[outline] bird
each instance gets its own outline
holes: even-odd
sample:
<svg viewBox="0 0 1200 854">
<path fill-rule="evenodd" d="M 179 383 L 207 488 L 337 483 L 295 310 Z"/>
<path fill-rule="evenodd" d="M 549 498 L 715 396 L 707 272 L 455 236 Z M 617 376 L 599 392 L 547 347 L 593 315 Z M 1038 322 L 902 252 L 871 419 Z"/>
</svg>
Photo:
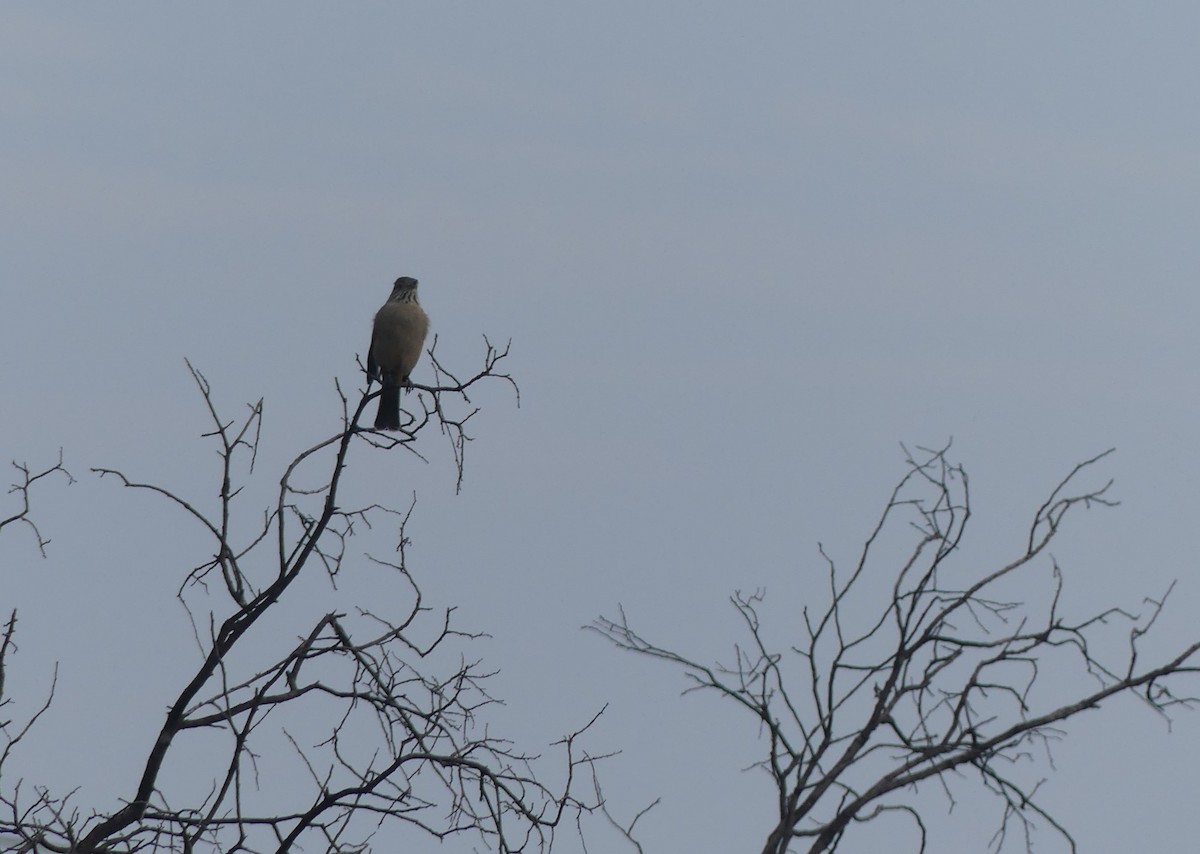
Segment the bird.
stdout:
<svg viewBox="0 0 1200 854">
<path fill-rule="evenodd" d="M 375 425 L 376 430 L 400 430 L 400 387 L 411 388 L 410 374 L 419 359 L 428 330 L 428 317 L 419 304 L 417 296 L 418 280 L 404 275 L 395 281 L 391 295 L 375 315 L 367 363 L 368 381 L 378 378 L 382 385 Z"/>
</svg>

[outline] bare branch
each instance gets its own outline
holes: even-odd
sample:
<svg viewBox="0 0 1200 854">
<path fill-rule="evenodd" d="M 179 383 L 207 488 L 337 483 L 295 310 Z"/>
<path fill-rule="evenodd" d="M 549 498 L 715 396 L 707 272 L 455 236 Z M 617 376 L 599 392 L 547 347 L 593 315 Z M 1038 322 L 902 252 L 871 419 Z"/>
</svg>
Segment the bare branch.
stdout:
<svg viewBox="0 0 1200 854">
<path fill-rule="evenodd" d="M 629 624 L 622 608 L 616 621 L 601 617 L 589 626 L 618 647 L 664 661 L 682 670 L 691 691 L 714 692 L 749 712 L 766 737 L 766 756 L 757 763 L 775 785 L 778 821 L 768 832 L 763 854 L 834 851 L 854 826 L 902 813 L 915 822 L 923 852 L 928 834 L 911 796 L 931 785 L 952 803 L 968 769 L 1001 804 L 996 847 L 1018 826 L 1032 851 L 1032 827 L 1048 826 L 1074 851 L 1073 837 L 1038 801 L 1038 781 L 1013 772 L 1035 749 L 1052 764 L 1052 745 L 1064 736 L 1062 725 L 1081 712 L 1101 707 L 1117 695 L 1133 695 L 1168 720 L 1172 711 L 1200 702 L 1181 682 L 1198 671 L 1199 640 L 1152 665 L 1143 663 L 1138 644 L 1160 618 L 1167 596 L 1147 600 L 1144 614 L 1114 607 L 1076 621 L 1062 615 L 1063 572 L 1055 561 L 1042 559 L 1071 509 L 1116 506 L 1108 494 L 1113 481 L 1086 487 L 1082 482 L 1111 450 L 1078 464 L 1034 513 L 1027 538 L 1015 556 L 989 570 L 950 559 L 960 552 L 971 511 L 966 471 L 947 460 L 944 449 L 906 453 L 909 469 L 892 493 L 856 564 L 844 576 L 822 549 L 828 584 L 823 607 L 808 597 L 802 612 L 803 636 L 780 652 L 768 641 L 758 615 L 763 592 L 732 597 L 750 643 L 735 645 L 732 665 L 707 665 L 643 638 Z M 876 553 L 884 533 L 909 530 L 910 550 L 897 561 Z M 1003 593 L 1034 582 L 1048 569 L 1049 597 L 1024 601 Z M 1069 695 L 1060 676 L 1068 667 L 1091 677 L 1095 688 L 1081 695 Z M 1113 657 L 1114 630 L 1126 630 L 1125 654 Z"/>
<path fill-rule="evenodd" d="M 18 481 L 10 485 L 9 494 L 16 494 L 19 499 L 20 508 L 12 515 L 0 519 L 0 530 L 11 524 L 20 523 L 26 525 L 32 532 L 36 540 L 37 546 L 42 556 L 46 556 L 46 546 L 50 544 L 50 539 L 44 537 L 31 516 L 31 496 L 33 485 L 58 473 L 67 479 L 69 485 L 76 481 L 64 466 L 61 448 L 56 464 L 35 472 L 25 463 L 11 462 L 12 466 L 21 474 Z"/>
<path fill-rule="evenodd" d="M 377 504 L 342 508 L 341 487 L 350 454 L 414 448 L 432 424 L 448 437 L 461 489 L 468 422 L 477 411 L 469 396 L 477 385 L 497 378 L 517 390 L 511 377 L 496 367 L 508 356 L 485 340 L 483 367 L 464 380 L 452 374 L 429 350 L 438 384 L 417 388 L 417 405 L 401 431 L 387 435 L 359 426 L 372 395 L 369 384 L 354 401 L 337 385 L 343 420 L 340 430 L 299 453 L 282 471 L 272 506 L 245 513 L 238 502 L 256 472 L 264 408 L 260 399 L 239 419 L 222 418 L 207 378 L 188 362 L 188 368 L 206 407 L 219 462 L 216 496 L 198 500 L 106 467 L 94 469 L 100 476 L 168 501 L 210 538 L 211 556 L 181 571 L 178 590 L 202 656 L 194 671 L 186 673 L 147 752 L 135 787 L 115 809 L 83 814 L 65 797 L 16 785 L 0 790 L 0 832 L 41 850 L 69 852 L 366 850 L 377 833 L 405 828 L 440 839 L 467 833 L 497 852 L 549 850 L 558 827 L 598 808 L 597 800 L 577 795 L 579 775 L 606 757 L 581 752 L 578 741 L 596 719 L 556 742 L 558 784 L 541 782 L 546 762 L 490 732 L 485 713 L 496 702 L 487 685 L 493 673 L 467 650 L 480 635 L 454 626 L 453 608 L 431 609 L 404 560 L 412 507 L 402 512 Z M 348 563 L 385 568 L 384 592 L 368 606 L 326 612 L 284 642 L 265 615 L 276 613 L 298 580 L 320 570 L 333 586 Z M 356 558 L 347 545 L 386 518 L 399 519 L 398 562 Z M 200 799 L 184 797 L 166 762 L 179 745 L 203 737 L 207 760 L 188 769 L 192 780 L 210 780 Z M 15 612 L 0 642 L 0 702 L 5 661 L 13 647 Z M 307 779 L 308 792 L 281 810 L 276 797 Z M 0 765 L 37 719 L 41 713 L 10 733 Z M 24 478 L 23 497 L 33 482 L 56 469 Z"/>
</svg>

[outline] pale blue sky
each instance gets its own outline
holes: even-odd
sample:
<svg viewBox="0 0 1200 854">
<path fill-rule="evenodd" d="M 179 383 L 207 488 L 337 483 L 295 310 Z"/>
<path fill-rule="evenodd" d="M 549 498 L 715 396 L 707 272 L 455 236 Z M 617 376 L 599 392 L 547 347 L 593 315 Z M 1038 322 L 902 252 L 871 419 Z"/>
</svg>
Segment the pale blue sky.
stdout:
<svg viewBox="0 0 1200 854">
<path fill-rule="evenodd" d="M 708 659 L 727 658 L 739 626 L 725 599 L 732 590 L 765 587 L 781 620 L 822 570 L 815 543 L 848 559 L 903 470 L 899 443 L 939 445 L 952 436 L 977 498 L 976 561 L 997 561 L 1053 484 L 1077 461 L 1111 446 L 1120 508 L 1077 518 L 1057 554 L 1079 608 L 1137 603 L 1181 579 L 1162 632 L 1174 644 L 1194 633 L 1195 444 L 1200 188 L 1200 66 L 1194 56 L 1200 9 L 1185 3 L 529 3 L 6 4 L 0 14 L 0 359 L 2 456 L 38 462 L 63 451 L 80 484 L 46 493 L 50 560 L 37 561 L 21 537 L 0 538 L 0 614 L 21 607 L 23 647 L 8 686 L 36 693 L 60 660 L 60 699 L 26 759 L 56 786 L 81 785 L 99 808 L 133 788 L 134 766 L 177 683 L 169 667 L 189 650 L 190 634 L 171 593 L 207 545 L 165 508 L 94 479 L 87 467 L 109 465 L 201 497 L 214 494 L 213 455 L 185 356 L 209 377 L 226 412 L 266 398 L 262 483 L 248 494 L 268 501 L 278 465 L 337 427 L 334 377 L 353 388 L 371 317 L 397 275 L 416 276 L 447 361 L 473 366 L 484 335 L 514 342 L 510 367 L 523 389 L 520 410 L 499 390 L 485 393 L 462 496 L 437 442 L 428 467 L 402 455 L 361 467 L 367 494 L 402 505 L 417 490 L 412 566 L 433 600 L 459 604 L 465 625 L 493 635 L 481 650 L 500 671 L 501 720 L 536 750 L 610 702 L 593 747 L 626 751 L 611 763 L 609 795 L 629 812 L 661 794 L 664 803 L 641 823 L 648 852 L 759 850 L 772 804 L 764 780 L 738 771 L 759 757 L 753 723 L 703 698 L 678 698 L 684 681 L 650 662 L 623 657 L 577 627 L 621 604 L 649 635 Z M 1200 721 L 1183 715 L 1169 740 L 1153 715 L 1128 702 L 1074 725 L 1046 793 L 1085 850 L 1192 851 L 1195 802 Z M 987 838 L 960 811 L 927 815 L 940 852 Z M 104 736 L 78 729 L 81 708 L 102 719 Z M 124 654 L 146 667 L 111 674 Z"/>
</svg>

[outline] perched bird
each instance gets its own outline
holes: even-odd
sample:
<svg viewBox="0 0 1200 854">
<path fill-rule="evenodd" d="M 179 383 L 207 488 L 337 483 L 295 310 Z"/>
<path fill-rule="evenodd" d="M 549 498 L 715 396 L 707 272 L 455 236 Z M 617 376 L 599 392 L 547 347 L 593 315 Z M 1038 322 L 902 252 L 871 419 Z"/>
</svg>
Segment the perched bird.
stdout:
<svg viewBox="0 0 1200 854">
<path fill-rule="evenodd" d="M 396 280 L 390 297 L 375 315 L 367 363 L 368 377 L 380 379 L 382 385 L 375 425 L 375 429 L 396 430 L 400 428 L 400 387 L 411 388 L 410 374 L 419 359 L 428 330 L 428 318 L 417 299 L 417 279 L 402 276 Z"/>
</svg>

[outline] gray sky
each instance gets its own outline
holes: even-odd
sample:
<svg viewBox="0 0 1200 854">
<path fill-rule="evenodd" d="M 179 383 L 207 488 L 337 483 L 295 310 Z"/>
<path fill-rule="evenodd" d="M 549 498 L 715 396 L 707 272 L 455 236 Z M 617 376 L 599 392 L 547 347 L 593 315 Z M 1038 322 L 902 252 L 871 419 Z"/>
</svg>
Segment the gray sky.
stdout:
<svg viewBox="0 0 1200 854">
<path fill-rule="evenodd" d="M 185 356 L 207 375 L 226 414 L 265 397 L 264 456 L 247 504 L 269 500 L 279 465 L 337 428 L 336 377 L 353 389 L 372 314 L 398 274 L 416 275 L 446 361 L 473 368 L 486 336 L 514 342 L 510 367 L 523 391 L 519 410 L 499 388 L 484 393 L 463 494 L 456 497 L 443 445 L 428 443 L 429 466 L 401 455 L 360 463 L 365 493 L 401 506 L 417 491 L 411 561 L 428 595 L 492 638 L 479 649 L 498 668 L 499 720 L 535 751 L 609 704 L 592 747 L 625 750 L 607 771 L 613 804 L 630 812 L 663 795 L 642 826 L 648 851 L 757 851 L 768 828 L 772 794 L 759 776 L 739 772 L 761 755 L 753 724 L 714 700 L 677 696 L 686 683 L 663 667 L 621 655 L 578 627 L 621 603 L 646 634 L 707 660 L 727 658 L 739 632 L 728 594 L 765 587 L 781 630 L 822 570 L 816 543 L 849 560 L 903 469 L 899 443 L 953 446 L 973 477 L 978 524 L 965 547 L 982 564 L 1008 557 L 1034 509 L 1072 464 L 1112 445 L 1120 509 L 1078 515 L 1056 552 L 1079 610 L 1155 596 L 1180 579 L 1161 631 L 1168 647 L 1195 635 L 1196 351 L 1200 113 L 1196 6 L 1182 3 L 810 4 L 508 2 L 483 4 L 6 4 L 0 15 L 0 351 L 2 456 L 48 462 L 61 446 L 79 484 L 47 491 L 40 518 L 54 544 L 41 562 L 22 535 L 0 537 L 0 610 L 20 607 L 22 648 L 8 685 L 35 697 L 60 661 L 59 699 L 24 759 L 54 786 L 80 785 L 100 808 L 127 791 L 192 648 L 173 588 L 208 545 L 168 508 L 88 474 L 105 465 L 211 500 L 218 471 Z M 1085 850 L 1193 850 L 1197 774 L 1177 762 L 1200 747 L 1200 721 L 1183 715 L 1170 738 L 1154 715 L 1129 701 L 1073 725 L 1045 794 Z M 926 816 L 947 847 L 964 826 L 962 811 Z M 80 726 L 85 710 L 105 727 L 102 738 Z"/>
</svg>

